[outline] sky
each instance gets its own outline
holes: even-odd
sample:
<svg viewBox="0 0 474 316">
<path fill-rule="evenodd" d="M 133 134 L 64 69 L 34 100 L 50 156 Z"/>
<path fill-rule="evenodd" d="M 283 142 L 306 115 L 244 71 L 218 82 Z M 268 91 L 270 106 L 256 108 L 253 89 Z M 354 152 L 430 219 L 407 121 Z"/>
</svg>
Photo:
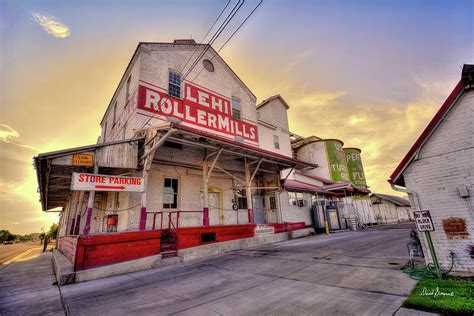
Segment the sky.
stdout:
<svg viewBox="0 0 474 316">
<path fill-rule="evenodd" d="M 361 147 L 366 177 L 372 191 L 398 195 L 390 187 L 386 180 L 459 80 L 463 63 L 474 63 L 474 27 L 473 0 L 443 1 L 414 0 L 386 1 L 317 0 L 313 1 L 265 0 L 261 6 L 221 52 L 222 56 L 258 98 L 257 102 L 275 94 L 281 94 L 290 106 L 289 115 L 290 130 L 299 135 L 342 139 L 348 147 Z M 57 213 L 48 214 L 41 211 L 32 159 L 38 153 L 97 143 L 100 120 L 139 41 L 171 42 L 178 38 L 194 38 L 199 43 L 228 0 L 122 1 L 103 0 L 59 1 L 16 1 L 2 0 L 0 7 L 0 228 L 19 234 L 38 232 L 58 219 Z M 247 0 L 228 30 L 234 30 L 259 1 Z M 218 48 L 231 33 L 225 31 L 214 47 Z"/>
</svg>

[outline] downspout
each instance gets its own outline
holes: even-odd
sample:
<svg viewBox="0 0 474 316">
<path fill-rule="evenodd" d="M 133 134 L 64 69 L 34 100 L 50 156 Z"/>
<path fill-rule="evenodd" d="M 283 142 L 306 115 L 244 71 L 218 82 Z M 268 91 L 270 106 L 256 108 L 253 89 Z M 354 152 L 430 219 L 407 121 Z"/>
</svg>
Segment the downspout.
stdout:
<svg viewBox="0 0 474 316">
<path fill-rule="evenodd" d="M 396 191 L 399 192 L 406 193 L 412 196 L 415 205 L 415 209 L 418 211 L 421 211 L 421 207 L 417 193 L 414 191 L 409 190 L 398 187 L 395 184 L 391 183 L 390 184 L 391 188 Z"/>
</svg>

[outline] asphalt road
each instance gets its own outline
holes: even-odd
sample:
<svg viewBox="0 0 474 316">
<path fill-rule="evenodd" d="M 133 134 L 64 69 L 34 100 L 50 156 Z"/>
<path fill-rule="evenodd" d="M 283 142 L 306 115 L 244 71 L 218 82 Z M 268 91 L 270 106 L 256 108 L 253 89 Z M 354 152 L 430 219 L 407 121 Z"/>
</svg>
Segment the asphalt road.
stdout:
<svg viewBox="0 0 474 316">
<path fill-rule="evenodd" d="M 28 250 L 33 248 L 37 248 L 40 245 L 39 242 L 27 242 L 23 243 L 19 243 L 9 244 L 6 245 L 0 244 L 0 264 L 2 264 L 10 260 L 14 257 Z"/>
<path fill-rule="evenodd" d="M 322 235 L 288 241 L 227 254 L 192 262 L 61 287 L 64 303 L 70 315 L 165 315 L 169 314 L 190 315 L 393 315 L 416 283 L 405 275 L 399 269 L 407 263 L 406 244 L 411 226 L 403 225 L 370 229 L 359 232 L 340 232 L 327 237 Z"/>
</svg>

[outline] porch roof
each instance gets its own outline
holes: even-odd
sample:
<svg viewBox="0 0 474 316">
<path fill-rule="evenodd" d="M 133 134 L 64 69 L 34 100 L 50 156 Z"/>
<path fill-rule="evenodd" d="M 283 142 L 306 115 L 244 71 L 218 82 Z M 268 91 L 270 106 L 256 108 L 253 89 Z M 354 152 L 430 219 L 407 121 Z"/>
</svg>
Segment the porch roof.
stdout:
<svg viewBox="0 0 474 316">
<path fill-rule="evenodd" d="M 228 139 L 200 130 L 174 123 L 169 123 L 169 127 L 162 127 L 161 130 L 166 131 L 173 129 L 173 135 L 167 140 L 171 141 L 204 148 L 215 149 L 213 150 L 221 149 L 228 154 L 260 160 L 261 158 L 264 163 L 276 165 L 278 170 L 289 169 L 287 168 L 304 169 L 311 169 L 318 168 L 317 164 L 309 163 L 286 156 L 267 150 Z"/>
<path fill-rule="evenodd" d="M 313 193 L 319 193 L 325 195 L 335 195 L 335 193 L 333 193 L 320 187 L 302 182 L 288 179 L 284 181 L 283 187 L 290 191 L 294 190 L 295 191 L 301 191 Z"/>
<path fill-rule="evenodd" d="M 371 193 L 371 191 L 367 189 L 356 187 L 353 183 L 349 182 L 340 182 L 342 183 L 337 183 L 323 186 L 322 188 L 329 191 L 337 193 L 352 192 L 361 195 L 366 195 L 370 193 Z"/>
<path fill-rule="evenodd" d="M 112 174 L 126 170 L 135 169 L 137 166 L 138 147 L 137 142 L 143 141 L 143 137 L 134 139 L 128 139 L 72 148 L 62 150 L 39 154 L 32 159 L 36 170 L 38 186 L 38 191 L 43 211 L 65 206 L 70 193 L 71 180 L 73 172 L 80 172 L 91 173 L 95 170 L 93 166 L 77 166 L 73 164 L 73 154 L 93 154 L 94 164 L 100 167 L 100 171 L 108 174 Z M 115 160 L 111 159 L 116 152 L 122 152 L 121 158 Z"/>
</svg>

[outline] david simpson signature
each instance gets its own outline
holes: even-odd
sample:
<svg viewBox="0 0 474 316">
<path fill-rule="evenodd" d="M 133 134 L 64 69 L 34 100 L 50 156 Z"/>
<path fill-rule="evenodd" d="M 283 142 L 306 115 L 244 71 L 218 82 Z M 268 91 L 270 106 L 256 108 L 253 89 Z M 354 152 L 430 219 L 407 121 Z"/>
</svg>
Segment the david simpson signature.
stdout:
<svg viewBox="0 0 474 316">
<path fill-rule="evenodd" d="M 436 289 L 432 290 L 427 290 L 426 287 L 423 287 L 422 292 L 418 295 L 425 296 L 432 296 L 436 298 L 436 297 L 447 296 L 453 297 L 455 293 L 451 292 L 441 292 L 437 286 Z"/>
</svg>

